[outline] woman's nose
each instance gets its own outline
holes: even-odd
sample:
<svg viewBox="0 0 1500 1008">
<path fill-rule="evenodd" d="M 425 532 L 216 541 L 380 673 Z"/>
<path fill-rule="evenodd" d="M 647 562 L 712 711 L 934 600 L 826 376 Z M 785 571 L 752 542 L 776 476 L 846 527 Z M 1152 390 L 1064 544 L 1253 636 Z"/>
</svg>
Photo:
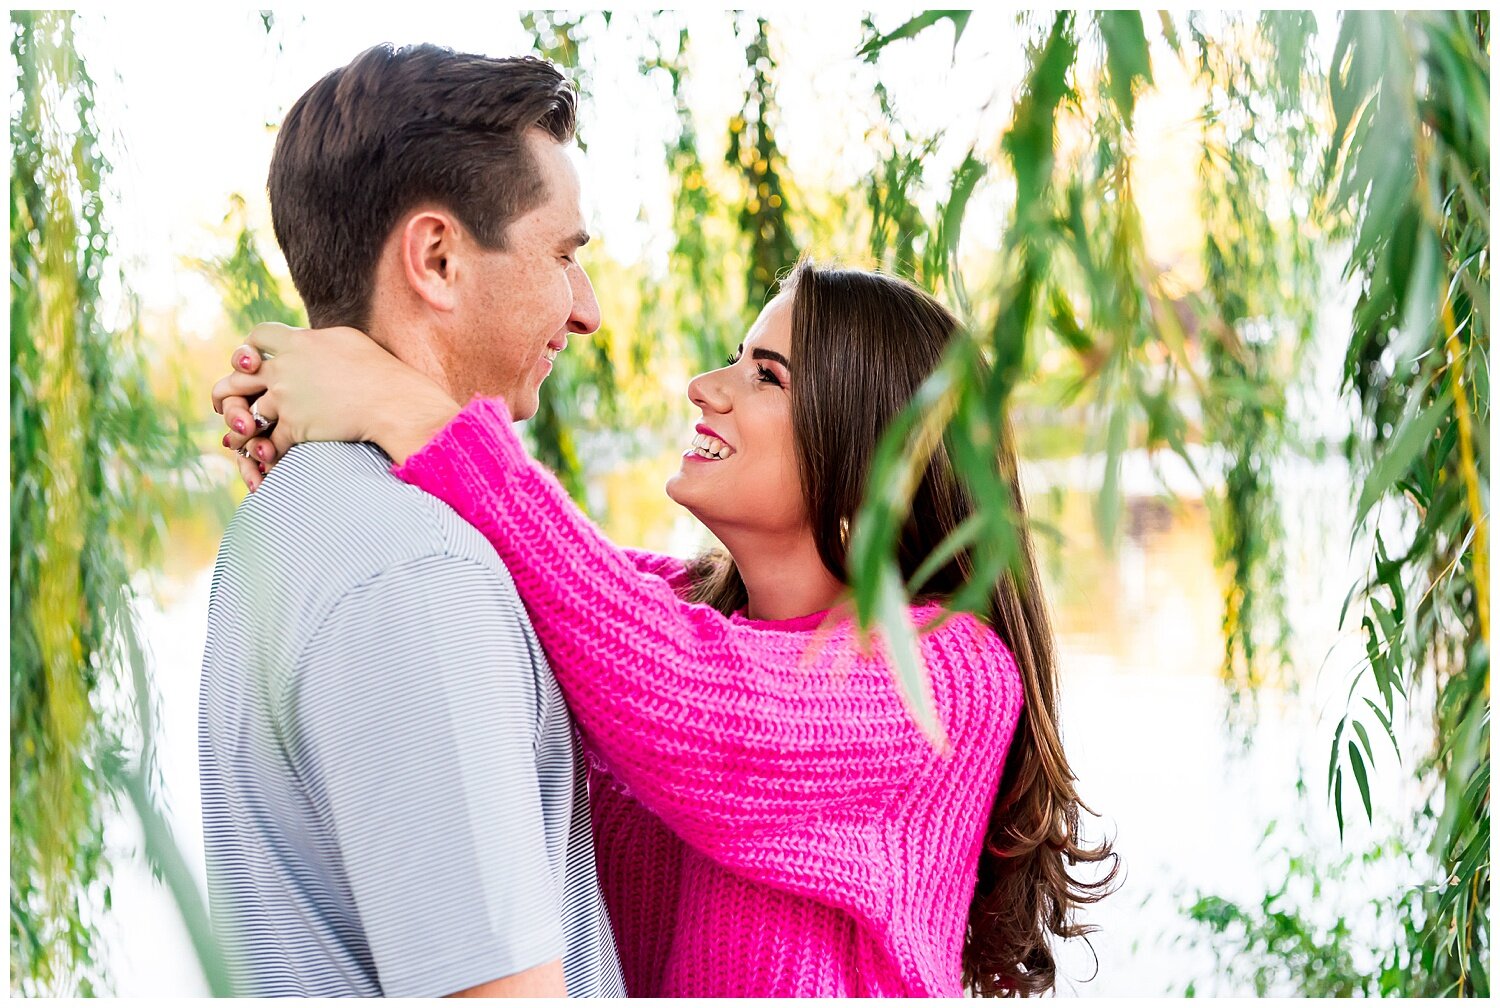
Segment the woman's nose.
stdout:
<svg viewBox="0 0 1500 1008">
<path fill-rule="evenodd" d="M 692 403 L 704 411 L 720 413 L 727 412 L 729 408 L 729 398 L 724 386 L 720 371 L 710 371 L 698 375 L 688 383 L 688 397 Z"/>
</svg>

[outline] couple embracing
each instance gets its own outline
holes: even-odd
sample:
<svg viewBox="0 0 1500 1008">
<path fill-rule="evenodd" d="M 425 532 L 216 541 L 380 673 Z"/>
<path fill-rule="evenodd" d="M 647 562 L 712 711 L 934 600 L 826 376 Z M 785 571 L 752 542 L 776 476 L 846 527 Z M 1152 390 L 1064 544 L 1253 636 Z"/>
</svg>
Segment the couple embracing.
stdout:
<svg viewBox="0 0 1500 1008">
<path fill-rule="evenodd" d="M 259 326 L 213 394 L 251 491 L 228 528 L 215 568 L 200 703 L 200 767 L 212 919 L 239 995 L 910 996 L 1045 992 L 1055 981 L 1050 938 L 1080 933 L 1070 914 L 1111 882 L 1072 879 L 1067 865 L 1115 858 L 1079 838 L 1079 801 L 1059 736 L 1052 636 L 1024 532 L 1022 566 L 995 586 L 984 618 L 957 615 L 919 639 L 944 737 L 934 744 L 911 713 L 878 638 L 863 643 L 845 606 L 847 537 L 880 432 L 932 370 L 959 323 L 914 285 L 875 273 L 798 264 L 722 367 L 692 379 L 686 393 L 702 417 L 666 490 L 724 545 L 689 561 L 619 547 L 608 541 L 525 450 L 512 425 L 531 416 L 555 355 L 601 322 L 579 251 L 587 240 L 569 148 L 577 110 L 567 80 L 542 60 L 490 58 L 428 46 L 373 48 L 319 81 L 288 112 L 268 179 L 275 231 L 314 331 Z M 973 506 L 941 448 L 923 475 L 899 548 L 907 578 Z M 962 553 L 937 572 L 909 614 L 922 627 L 965 578 Z M 1014 474 L 1012 446 L 995 447 Z"/>
</svg>

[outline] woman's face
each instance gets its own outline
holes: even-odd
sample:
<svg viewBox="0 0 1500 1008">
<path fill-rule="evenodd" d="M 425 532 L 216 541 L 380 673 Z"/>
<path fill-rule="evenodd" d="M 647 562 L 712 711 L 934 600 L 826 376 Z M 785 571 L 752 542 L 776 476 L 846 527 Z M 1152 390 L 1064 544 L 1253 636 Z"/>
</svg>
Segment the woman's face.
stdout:
<svg viewBox="0 0 1500 1008">
<path fill-rule="evenodd" d="M 725 532 L 792 533 L 809 527 L 792 430 L 791 291 L 778 295 L 763 310 L 727 366 L 697 376 L 688 384 L 688 397 L 702 412 L 679 470 L 666 484 L 667 495 L 690 511 L 722 539 Z"/>
</svg>

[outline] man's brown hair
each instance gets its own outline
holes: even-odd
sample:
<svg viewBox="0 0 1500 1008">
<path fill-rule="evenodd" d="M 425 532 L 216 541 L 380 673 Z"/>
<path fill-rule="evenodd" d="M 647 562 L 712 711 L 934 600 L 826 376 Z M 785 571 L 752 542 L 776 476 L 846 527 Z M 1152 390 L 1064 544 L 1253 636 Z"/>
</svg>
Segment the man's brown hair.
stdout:
<svg viewBox="0 0 1500 1008">
<path fill-rule="evenodd" d="M 573 138 L 577 101 L 569 82 L 549 63 L 532 57 L 491 58 L 427 44 L 399 47 L 375 45 L 313 85 L 288 112 L 276 143 L 268 183 L 274 230 L 312 326 L 368 326 L 376 265 L 383 243 L 402 215 L 420 202 L 433 201 L 447 208 L 486 248 L 503 249 L 508 223 L 544 202 L 547 188 L 526 145 L 526 132 L 537 126 L 561 144 Z"/>
</svg>

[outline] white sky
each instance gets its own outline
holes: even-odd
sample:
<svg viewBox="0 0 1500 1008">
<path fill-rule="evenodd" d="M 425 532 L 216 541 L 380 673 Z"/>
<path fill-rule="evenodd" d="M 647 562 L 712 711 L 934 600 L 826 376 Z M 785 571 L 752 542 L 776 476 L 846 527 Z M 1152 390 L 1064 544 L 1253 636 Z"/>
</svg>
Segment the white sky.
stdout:
<svg viewBox="0 0 1500 1008">
<path fill-rule="evenodd" d="M 123 155 L 116 145 L 112 215 L 117 249 L 147 310 L 179 306 L 185 327 L 208 332 L 219 320 L 218 296 L 182 259 L 226 253 L 232 228 L 224 223 L 232 194 L 241 194 L 265 239 L 264 252 L 275 257 L 264 190 L 275 125 L 306 87 L 371 44 L 426 41 L 499 56 L 529 51 L 530 41 L 513 9 L 445 3 L 369 9 L 328 9 L 279 14 L 269 37 L 255 11 L 203 7 L 150 15 L 131 8 L 84 13 L 79 22 L 79 44 L 99 88 L 100 119 L 123 143 Z M 615 258 L 630 261 L 647 255 L 659 262 L 668 244 L 669 189 L 662 151 L 675 123 L 667 82 L 638 73 L 643 13 L 619 12 L 604 39 L 585 44 L 600 62 L 580 120 L 589 151 L 580 155 L 589 225 Z M 861 39 L 859 7 L 772 7 L 773 42 L 782 57 L 776 80 L 783 121 L 777 135 L 795 181 L 813 186 L 825 180 L 851 187 L 872 162 L 865 140 L 875 69 L 853 58 Z M 947 129 L 947 142 L 929 166 L 929 179 L 943 180 L 977 135 L 997 135 L 1021 71 L 1013 13 L 976 11 L 964 37 L 959 68 L 951 71 L 952 33 L 945 25 L 889 49 L 878 67 L 908 130 Z M 743 97 L 743 42 L 735 40 L 725 11 L 679 12 L 691 32 L 692 95 L 705 163 L 722 161 L 725 123 Z M 912 12 L 900 8 L 876 16 L 883 31 L 901 24 Z M 999 220 L 998 203 L 986 216 Z"/>
</svg>

